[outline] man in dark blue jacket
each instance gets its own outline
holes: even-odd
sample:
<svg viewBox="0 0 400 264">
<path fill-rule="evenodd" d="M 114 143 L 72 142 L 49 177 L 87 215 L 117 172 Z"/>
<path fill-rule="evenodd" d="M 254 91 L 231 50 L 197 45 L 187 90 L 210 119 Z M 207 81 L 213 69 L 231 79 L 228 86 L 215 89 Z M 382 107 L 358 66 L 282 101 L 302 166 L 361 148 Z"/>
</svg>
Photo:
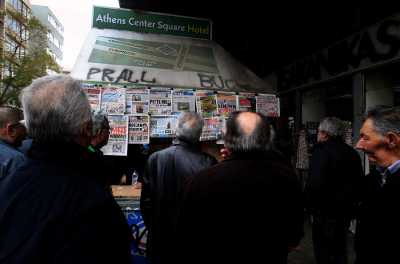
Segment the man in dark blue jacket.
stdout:
<svg viewBox="0 0 400 264">
<path fill-rule="evenodd" d="M 179 249 L 171 247 L 174 243 L 176 223 L 179 213 L 179 207 L 182 199 L 183 191 L 186 182 L 195 174 L 201 170 L 216 164 L 216 159 L 205 153 L 201 153 L 199 141 L 203 126 L 203 121 L 199 114 L 192 112 L 184 112 L 179 117 L 176 130 L 176 141 L 172 147 L 153 153 L 149 158 L 144 172 L 141 200 L 141 209 L 146 227 L 148 228 L 148 240 L 147 244 L 148 256 L 152 264 L 168 263 L 168 256 L 174 250 L 179 250 Z"/>
<path fill-rule="evenodd" d="M 90 105 L 78 81 L 63 75 L 54 75 L 37 79 L 28 87 L 23 90 L 21 99 L 24 111 L 26 124 L 33 142 L 29 154 L 29 160 L 5 181 L 0 181 L 0 264 L 32 263 L 36 264 L 61 263 L 130 263 L 130 233 L 125 219 L 118 205 L 110 194 L 99 183 L 93 170 L 88 164 L 88 147 L 92 132 Z"/>
<path fill-rule="evenodd" d="M 26 159 L 24 154 L 20 151 L 18 149 L 21 145 L 26 136 L 26 130 L 24 125 L 21 121 L 23 118 L 23 114 L 21 110 L 17 108 L 9 106 L 0 107 L 0 181 L 6 177 L 11 174 L 20 166 L 24 163 Z"/>
</svg>

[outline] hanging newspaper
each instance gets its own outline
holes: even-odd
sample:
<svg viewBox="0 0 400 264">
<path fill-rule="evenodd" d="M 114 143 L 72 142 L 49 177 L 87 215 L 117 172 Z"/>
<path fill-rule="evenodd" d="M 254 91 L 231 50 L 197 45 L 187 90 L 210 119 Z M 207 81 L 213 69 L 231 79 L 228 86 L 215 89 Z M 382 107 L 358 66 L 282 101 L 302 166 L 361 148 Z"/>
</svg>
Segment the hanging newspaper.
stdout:
<svg viewBox="0 0 400 264">
<path fill-rule="evenodd" d="M 204 118 L 204 124 L 202 134 L 200 138 L 201 141 L 213 140 L 217 140 L 222 138 L 222 130 L 224 119 L 220 117 L 214 117 L 210 118 Z"/>
<path fill-rule="evenodd" d="M 243 111 L 256 112 L 256 97 L 254 93 L 239 93 L 238 99 L 239 111 Z"/>
<path fill-rule="evenodd" d="M 88 99 L 90 106 L 93 111 L 97 111 L 100 110 L 101 102 L 101 88 L 99 87 L 84 87 L 82 88 L 86 95 Z"/>
<path fill-rule="evenodd" d="M 224 141 L 223 136 L 226 131 L 226 123 L 227 119 L 225 118 L 220 118 L 220 134 L 218 136 L 218 140 L 217 138 L 216 144 L 223 145 L 224 143 Z"/>
<path fill-rule="evenodd" d="M 178 116 L 176 115 L 171 115 L 169 116 L 151 116 L 150 121 L 150 125 L 151 137 L 160 138 L 171 138 L 175 136 L 175 128 Z"/>
<path fill-rule="evenodd" d="M 196 94 L 196 102 L 197 112 L 198 112 L 205 118 L 210 118 L 218 115 L 216 99 L 216 95 L 215 95 L 214 91 L 197 91 Z"/>
<path fill-rule="evenodd" d="M 101 106 L 101 108 L 105 113 L 114 115 L 118 114 L 123 115 L 125 112 L 125 102 L 126 104 L 125 95 L 125 88 L 107 87 L 102 89 Z"/>
<path fill-rule="evenodd" d="M 189 111 L 194 112 L 195 110 L 195 93 L 193 90 L 183 89 L 174 89 L 172 92 L 173 112 L 178 112 Z"/>
<path fill-rule="evenodd" d="M 235 93 L 221 92 L 217 94 L 217 100 L 218 112 L 220 116 L 225 118 L 229 117 L 230 113 L 231 113 L 237 110 L 237 97 Z"/>
<path fill-rule="evenodd" d="M 169 88 L 156 87 L 150 89 L 149 104 L 149 113 L 153 115 L 170 115 L 172 111 L 172 98 L 171 89 Z"/>
<path fill-rule="evenodd" d="M 102 148 L 104 155 L 127 156 L 128 138 L 128 116 L 120 115 L 109 115 L 108 118 L 111 130 L 109 137 L 108 144 Z"/>
<path fill-rule="evenodd" d="M 149 111 L 149 89 L 145 88 L 126 88 L 126 113 L 131 114 L 147 114 Z"/>
<path fill-rule="evenodd" d="M 128 133 L 129 144 L 149 144 L 149 116 L 147 115 L 129 115 L 129 129 Z"/>
<path fill-rule="evenodd" d="M 279 100 L 275 95 L 267 94 L 261 94 L 256 97 L 256 111 L 268 117 L 279 117 L 280 115 Z"/>
</svg>

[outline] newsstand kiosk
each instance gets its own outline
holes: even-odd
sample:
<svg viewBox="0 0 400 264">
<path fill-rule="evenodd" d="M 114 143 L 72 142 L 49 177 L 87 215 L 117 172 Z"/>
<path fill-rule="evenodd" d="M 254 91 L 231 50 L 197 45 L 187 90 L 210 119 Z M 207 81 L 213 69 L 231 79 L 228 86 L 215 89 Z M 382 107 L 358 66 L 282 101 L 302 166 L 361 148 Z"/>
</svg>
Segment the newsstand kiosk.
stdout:
<svg viewBox="0 0 400 264">
<path fill-rule="evenodd" d="M 81 80 L 93 110 L 100 110 L 107 113 L 111 128 L 109 142 L 102 150 L 104 154 L 117 157 L 129 157 L 128 146 L 132 144 L 147 146 L 153 151 L 168 145 L 174 136 L 174 126 L 180 111 L 197 111 L 203 116 L 205 123 L 202 136 L 204 150 L 217 157 L 218 149 L 217 143 L 221 138 L 221 133 L 226 119 L 231 111 L 256 111 L 272 117 L 279 116 L 279 100 L 270 86 L 233 58 L 221 47 L 212 40 L 212 24 L 211 20 L 140 11 L 93 6 L 92 28 L 89 33 L 71 73 L 72 77 Z M 140 190 L 136 184 L 126 186 L 113 186 L 113 193 L 124 212 L 131 227 L 135 242 L 131 249 L 137 263 L 144 261 L 146 237 L 146 230 L 139 212 Z"/>
</svg>

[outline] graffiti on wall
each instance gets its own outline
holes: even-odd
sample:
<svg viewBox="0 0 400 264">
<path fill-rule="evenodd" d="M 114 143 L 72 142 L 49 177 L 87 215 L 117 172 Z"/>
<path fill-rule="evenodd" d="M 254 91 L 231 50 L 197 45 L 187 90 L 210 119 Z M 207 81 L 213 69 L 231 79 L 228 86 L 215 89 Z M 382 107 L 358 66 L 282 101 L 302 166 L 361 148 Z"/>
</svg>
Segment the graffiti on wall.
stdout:
<svg viewBox="0 0 400 264">
<path fill-rule="evenodd" d="M 348 38 L 338 42 L 326 49 L 321 50 L 290 65 L 282 69 L 277 72 L 277 86 L 278 90 L 282 91 L 290 89 L 315 81 L 323 80 L 334 76 L 389 60 L 399 56 L 400 46 L 400 18 L 394 17 L 384 21 L 378 25 L 371 27 L 364 31 L 359 32 Z"/>
<path fill-rule="evenodd" d="M 116 83 L 116 84 L 124 82 L 131 83 L 139 83 L 156 84 L 156 78 L 147 78 L 147 71 L 144 70 L 140 71 L 135 71 L 128 69 L 124 69 L 121 71 L 117 71 L 113 69 L 105 68 L 102 69 L 100 68 L 91 67 L 88 72 L 86 76 L 86 80 L 98 80 L 100 75 L 101 81 L 106 82 Z"/>
</svg>

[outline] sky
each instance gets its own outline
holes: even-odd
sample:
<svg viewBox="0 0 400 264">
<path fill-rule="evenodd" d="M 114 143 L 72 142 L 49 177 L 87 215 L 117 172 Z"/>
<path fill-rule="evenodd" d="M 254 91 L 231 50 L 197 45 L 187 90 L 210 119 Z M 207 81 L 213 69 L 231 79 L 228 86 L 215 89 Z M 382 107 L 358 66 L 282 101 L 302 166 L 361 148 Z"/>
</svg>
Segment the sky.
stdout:
<svg viewBox="0 0 400 264">
<path fill-rule="evenodd" d="M 118 0 L 70 0 L 66 1 L 62 0 L 30 0 L 32 5 L 41 5 L 48 6 L 64 27 L 64 35 L 63 58 L 62 65 L 63 69 L 68 70 L 72 69 L 88 33 L 91 27 L 92 15 L 92 9 L 93 5 L 109 7 L 119 7 Z"/>
</svg>

